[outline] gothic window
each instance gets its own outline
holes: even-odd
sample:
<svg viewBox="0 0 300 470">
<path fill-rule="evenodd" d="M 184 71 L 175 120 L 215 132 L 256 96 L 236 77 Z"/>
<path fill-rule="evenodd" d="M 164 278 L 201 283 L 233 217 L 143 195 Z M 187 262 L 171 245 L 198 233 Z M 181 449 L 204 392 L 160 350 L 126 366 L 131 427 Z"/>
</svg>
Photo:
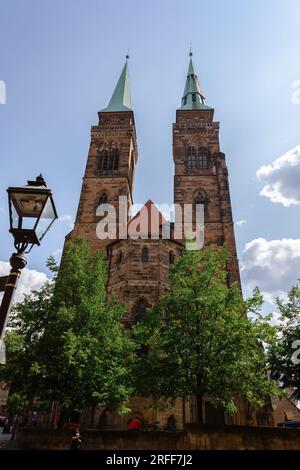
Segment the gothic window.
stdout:
<svg viewBox="0 0 300 470">
<path fill-rule="evenodd" d="M 123 255 L 122 251 L 120 250 L 117 255 L 116 263 L 118 267 L 120 265 L 122 261 Z"/>
<path fill-rule="evenodd" d="M 175 255 L 173 251 L 170 251 L 169 254 L 169 271 L 171 271 L 174 263 L 175 261 Z"/>
<path fill-rule="evenodd" d="M 188 146 L 187 155 L 187 166 L 188 170 L 199 169 L 204 169 L 208 168 L 209 164 L 209 158 L 208 153 L 206 149 L 198 146 L 196 145 L 190 145 Z"/>
<path fill-rule="evenodd" d="M 108 144 L 104 148 L 100 149 L 100 151 L 98 157 L 98 171 L 101 173 L 111 173 L 119 168 L 119 149 L 116 147 L 109 148 Z"/>
<path fill-rule="evenodd" d="M 102 193 L 98 201 L 98 205 L 107 204 L 108 202 L 108 197 L 106 193 Z"/>
<path fill-rule="evenodd" d="M 169 264 L 172 265 L 173 265 L 175 260 L 175 256 L 173 251 L 170 251 L 169 254 Z"/>
<path fill-rule="evenodd" d="M 134 154 L 132 150 L 131 155 L 130 162 L 129 179 L 129 180 L 132 185 L 133 179 L 134 163 Z"/>
<path fill-rule="evenodd" d="M 206 193 L 204 189 L 200 188 L 201 189 L 198 189 L 194 195 L 193 199 L 194 205 L 194 215 L 193 217 L 195 221 L 196 217 L 196 206 L 197 204 L 201 204 L 204 205 L 204 217 L 205 221 L 207 221 L 208 215 L 208 198 Z"/>
<path fill-rule="evenodd" d="M 144 262 L 148 262 L 149 258 L 149 251 L 147 247 L 143 247 L 141 255 L 141 261 Z"/>
<path fill-rule="evenodd" d="M 133 312 L 133 323 L 136 323 L 141 321 L 144 319 L 147 306 L 148 306 L 146 301 L 144 298 L 140 298 L 135 305 L 132 314 Z"/>
<path fill-rule="evenodd" d="M 119 166 L 119 150 L 117 148 L 113 148 L 111 152 L 111 159 L 112 169 L 117 170 Z"/>
</svg>

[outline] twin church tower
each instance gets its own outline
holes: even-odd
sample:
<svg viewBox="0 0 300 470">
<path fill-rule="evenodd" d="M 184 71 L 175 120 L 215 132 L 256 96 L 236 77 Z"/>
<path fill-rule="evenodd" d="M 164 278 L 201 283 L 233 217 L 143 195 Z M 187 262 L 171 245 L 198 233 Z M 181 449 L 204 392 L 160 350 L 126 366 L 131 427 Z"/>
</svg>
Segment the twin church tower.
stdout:
<svg viewBox="0 0 300 470">
<path fill-rule="evenodd" d="M 159 296 L 168 288 L 170 267 L 183 248 L 183 242 L 172 237 L 164 239 L 160 232 L 156 238 L 150 238 L 104 240 L 97 237 L 96 227 L 100 219 L 96 212 L 98 205 L 105 203 L 113 204 L 118 214 L 120 196 L 127 196 L 128 210 L 133 203 L 133 193 L 135 169 L 138 159 L 134 113 L 131 103 L 127 55 L 124 67 L 108 105 L 98 113 L 99 119 L 98 125 L 91 127 L 91 141 L 74 229 L 68 237 L 84 236 L 88 239 L 93 250 L 106 249 L 109 265 L 108 292 L 115 292 L 127 306 L 127 316 L 125 322 L 130 325 L 142 318 L 146 308 L 154 304 Z M 204 245 L 220 246 L 226 243 L 229 252 L 228 275 L 229 282 L 240 282 L 230 198 L 227 167 L 224 153 L 220 152 L 219 137 L 219 123 L 214 121 L 214 109 L 205 104 L 205 98 L 196 73 L 190 52 L 189 66 L 181 105 L 176 111 L 176 121 L 173 125 L 174 195 L 174 203 L 183 204 L 204 204 Z M 155 209 L 152 202 L 148 201 L 145 206 L 149 213 L 149 221 Z M 159 213 L 160 228 L 165 222 L 163 216 Z M 125 223 L 134 223 L 137 216 Z"/>
</svg>

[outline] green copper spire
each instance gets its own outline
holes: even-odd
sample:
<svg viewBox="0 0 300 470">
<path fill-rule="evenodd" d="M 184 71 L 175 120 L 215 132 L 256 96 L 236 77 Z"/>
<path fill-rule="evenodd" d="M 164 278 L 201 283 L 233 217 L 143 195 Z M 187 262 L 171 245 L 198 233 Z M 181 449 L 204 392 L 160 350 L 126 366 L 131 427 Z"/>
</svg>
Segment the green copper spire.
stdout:
<svg viewBox="0 0 300 470">
<path fill-rule="evenodd" d="M 126 55 L 126 61 L 119 79 L 115 88 L 112 96 L 108 105 L 105 109 L 101 110 L 101 112 L 113 112 L 132 111 L 131 104 L 131 99 L 129 79 L 128 66 L 128 60 L 130 56 Z"/>
<path fill-rule="evenodd" d="M 201 109 L 213 109 L 205 105 L 205 98 L 198 79 L 197 75 L 195 71 L 192 59 L 192 54 L 191 50 L 189 54 L 190 58 L 189 65 L 183 97 L 182 98 L 182 104 L 180 109 L 184 110 Z"/>
</svg>

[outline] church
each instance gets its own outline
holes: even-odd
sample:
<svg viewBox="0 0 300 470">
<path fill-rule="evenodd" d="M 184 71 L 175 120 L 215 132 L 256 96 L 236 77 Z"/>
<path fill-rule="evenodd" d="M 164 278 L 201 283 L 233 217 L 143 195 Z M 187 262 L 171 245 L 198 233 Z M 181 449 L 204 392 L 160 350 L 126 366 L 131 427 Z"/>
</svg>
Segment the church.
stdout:
<svg viewBox="0 0 300 470">
<path fill-rule="evenodd" d="M 133 202 L 134 178 L 138 155 L 134 113 L 131 102 L 127 55 L 125 64 L 107 107 L 98 112 L 98 124 L 91 127 L 91 139 L 74 228 L 67 238 L 83 236 L 89 240 L 92 250 L 106 250 L 108 263 L 108 293 L 114 292 L 127 307 L 127 313 L 124 324 L 128 327 L 141 319 L 146 311 L 169 286 L 169 273 L 173 262 L 180 254 L 184 245 L 174 234 L 174 224 L 171 223 L 170 238 L 162 237 L 162 228 L 167 221 L 149 200 L 140 212 L 146 211 L 149 222 L 154 213 L 159 220 L 158 231 L 154 236 L 134 238 L 128 236 L 102 239 L 97 236 L 97 226 L 99 219 L 97 208 L 103 204 L 111 204 L 119 215 L 120 196 L 126 196 L 128 215 Z M 228 272 L 228 282 L 240 284 L 239 266 L 237 257 L 226 160 L 219 143 L 219 122 L 214 121 L 214 109 L 207 105 L 193 62 L 192 52 L 190 52 L 188 70 L 183 94 L 173 127 L 174 193 L 174 203 L 180 206 L 201 204 L 204 208 L 204 246 L 222 246 L 225 242 L 229 253 Z M 178 399 L 171 410 L 164 412 L 147 408 L 150 400 L 135 396 L 129 406 L 133 413 L 129 416 L 137 416 L 150 421 L 164 423 L 168 415 L 173 414 L 180 428 L 185 417 L 186 422 L 196 422 L 196 405 L 192 397 L 184 403 Z M 238 412 L 232 417 L 212 407 L 207 399 L 205 403 L 205 422 L 221 424 L 248 424 L 246 404 L 242 402 Z M 82 418 L 89 427 L 97 427 L 102 409 L 84 411 Z M 126 426 L 127 417 L 119 417 L 109 413 L 107 420 L 111 426 Z M 140 213 L 125 221 L 129 229 Z"/>
</svg>

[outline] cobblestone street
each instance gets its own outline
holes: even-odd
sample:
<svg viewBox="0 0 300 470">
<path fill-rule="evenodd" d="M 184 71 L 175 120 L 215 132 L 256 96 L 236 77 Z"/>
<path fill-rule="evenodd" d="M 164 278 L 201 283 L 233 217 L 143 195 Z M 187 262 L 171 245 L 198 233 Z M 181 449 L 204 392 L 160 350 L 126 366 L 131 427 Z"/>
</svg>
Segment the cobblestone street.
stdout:
<svg viewBox="0 0 300 470">
<path fill-rule="evenodd" d="M 1 431 L 0 434 L 0 450 L 8 449 L 11 448 L 11 444 L 15 442 L 11 441 L 11 434 L 3 434 Z"/>
</svg>

